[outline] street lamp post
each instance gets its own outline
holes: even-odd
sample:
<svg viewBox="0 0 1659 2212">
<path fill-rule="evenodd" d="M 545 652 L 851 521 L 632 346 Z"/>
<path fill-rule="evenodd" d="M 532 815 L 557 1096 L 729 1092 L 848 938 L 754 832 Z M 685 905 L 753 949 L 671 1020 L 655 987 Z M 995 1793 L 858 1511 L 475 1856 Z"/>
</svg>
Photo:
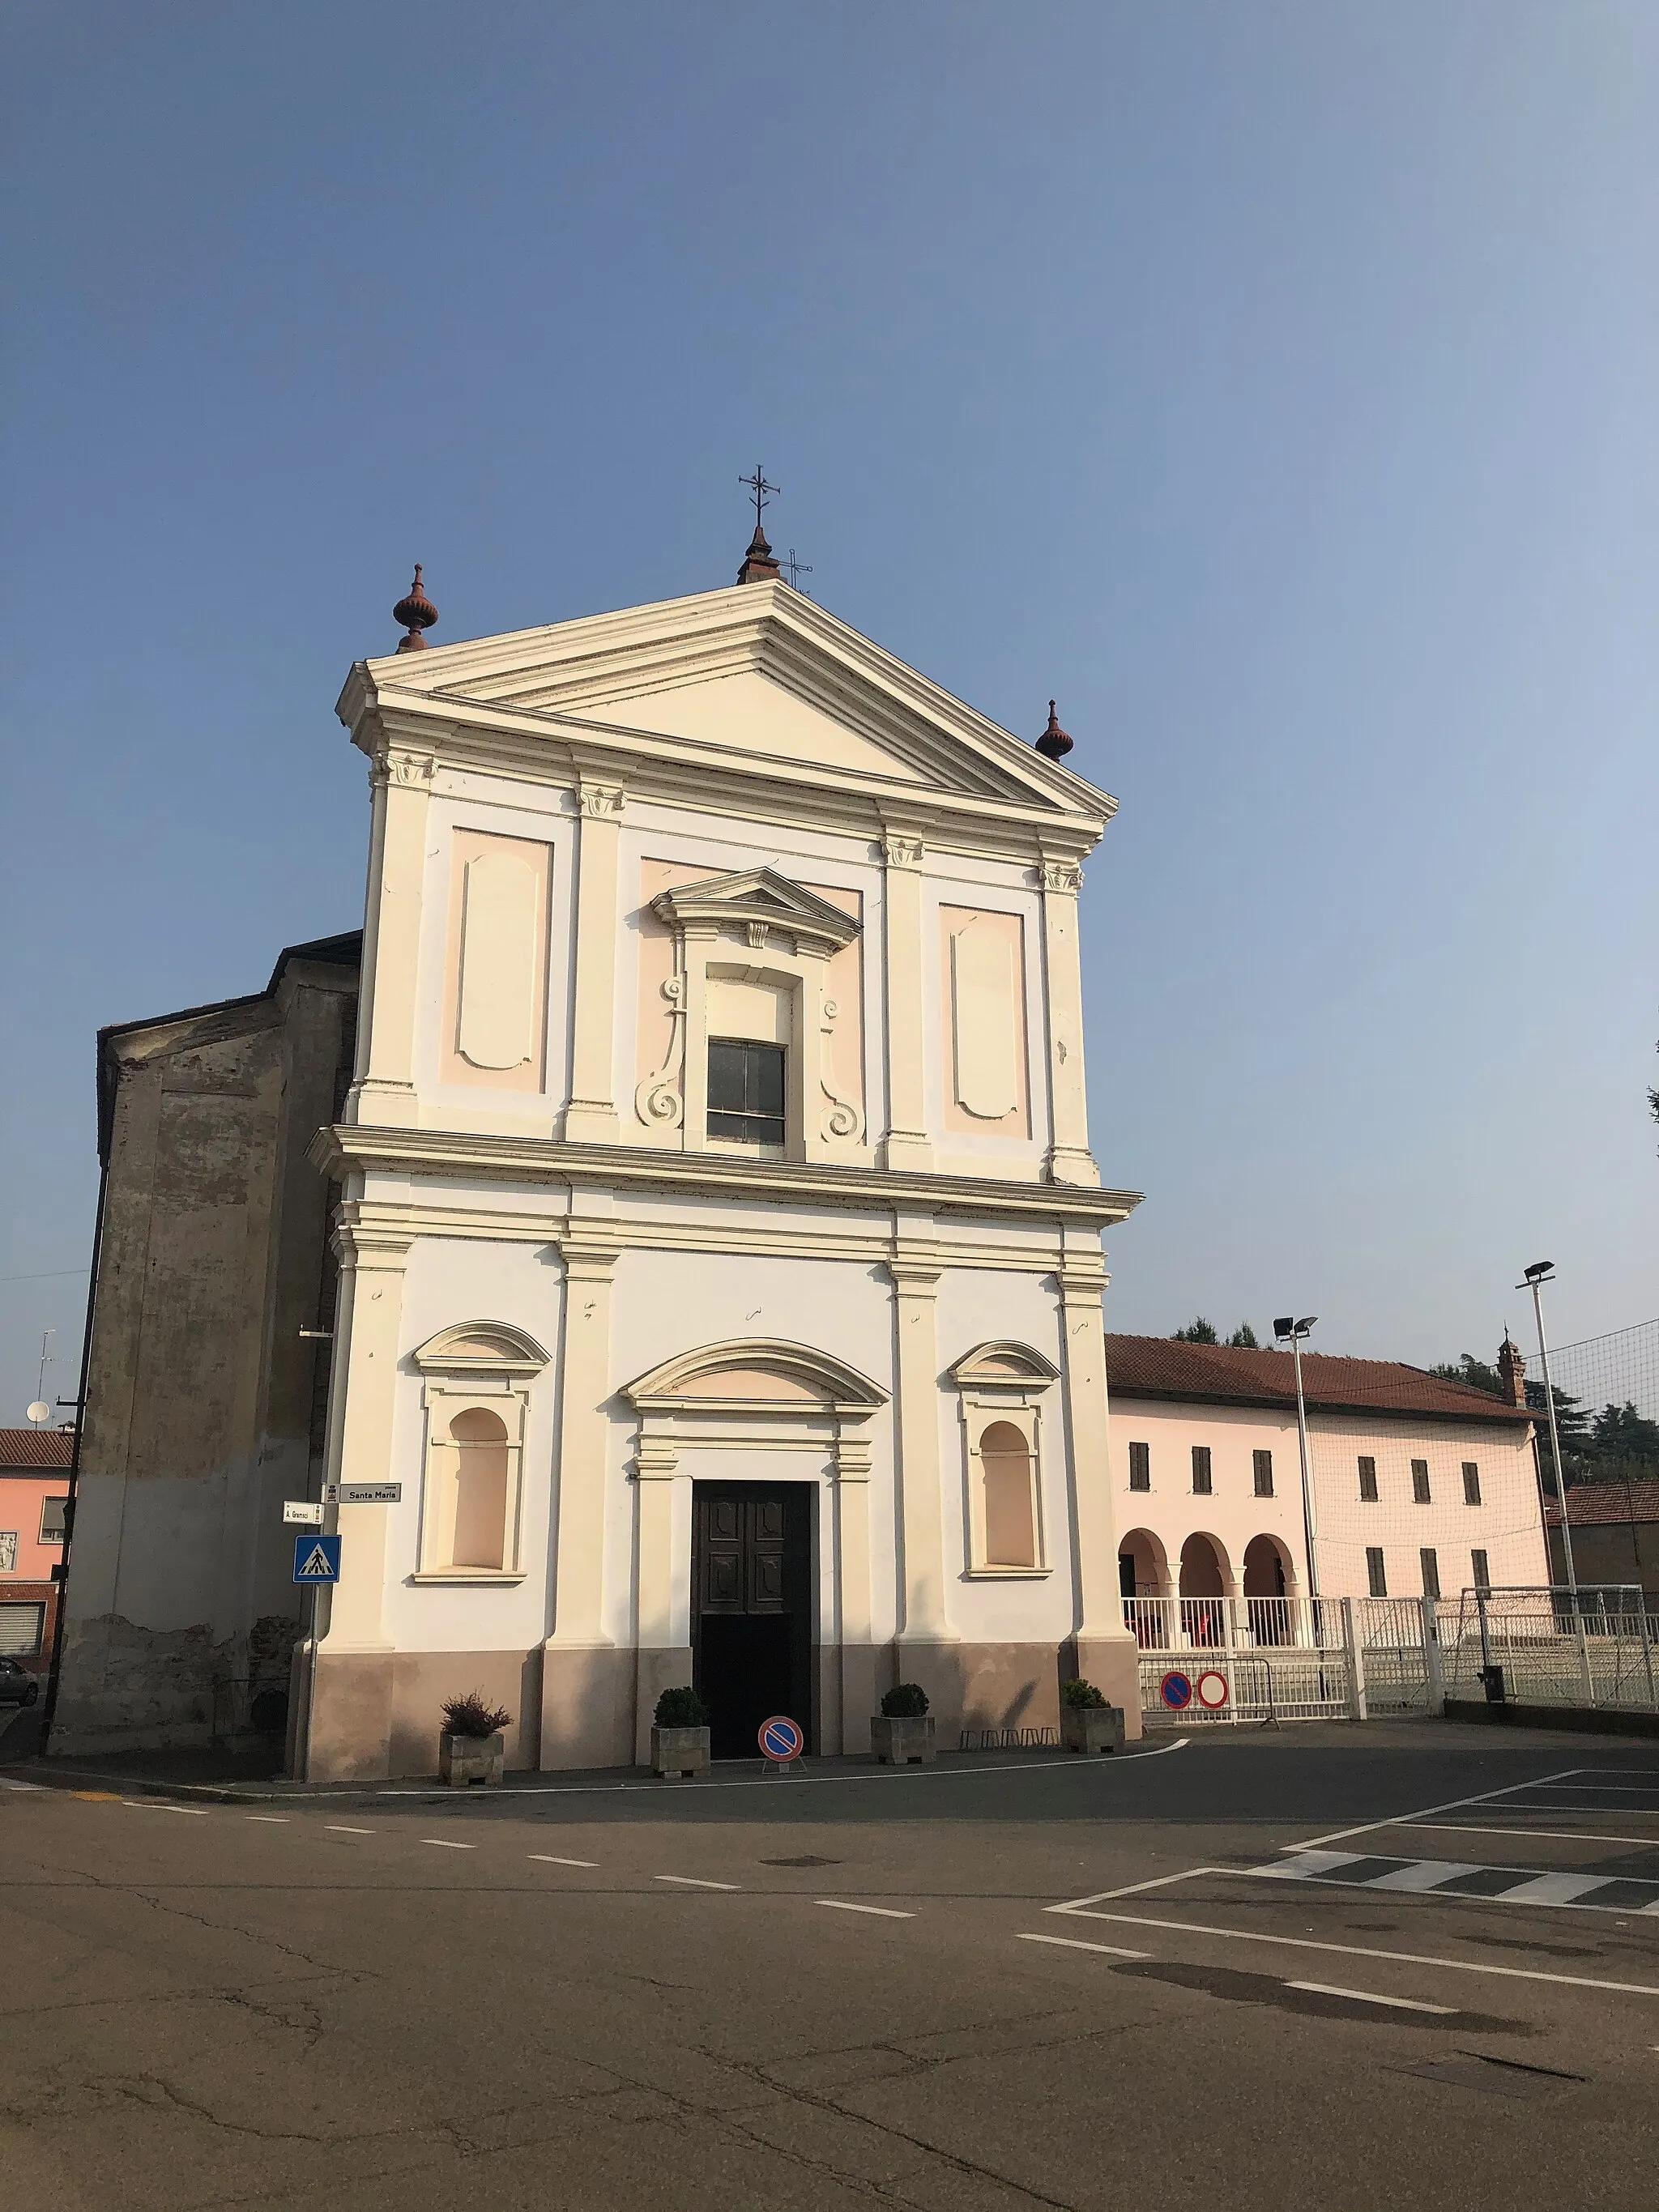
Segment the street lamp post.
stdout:
<svg viewBox="0 0 1659 2212">
<path fill-rule="evenodd" d="M 1577 1583 L 1566 1496 L 1566 1485 L 1559 1444 L 1555 1397 L 1552 1384 L 1541 1302 L 1541 1285 L 1555 1279 L 1552 1261 L 1536 1262 L 1523 1270 L 1523 1282 L 1516 1288 L 1530 1290 L 1534 1307 L 1543 1386 L 1560 1512 L 1564 1555 L 1568 1586 L 1577 1613 Z"/>
<path fill-rule="evenodd" d="M 1274 1321 L 1275 1340 L 1290 1343 L 1293 1353 L 1297 1394 L 1301 1482 L 1310 1599 L 1316 1608 L 1320 1593 L 1316 1555 L 1316 1515 L 1310 1472 L 1307 1422 L 1301 1360 L 1301 1345 L 1316 1322 L 1316 1316 L 1296 1319 L 1287 1316 Z"/>
</svg>

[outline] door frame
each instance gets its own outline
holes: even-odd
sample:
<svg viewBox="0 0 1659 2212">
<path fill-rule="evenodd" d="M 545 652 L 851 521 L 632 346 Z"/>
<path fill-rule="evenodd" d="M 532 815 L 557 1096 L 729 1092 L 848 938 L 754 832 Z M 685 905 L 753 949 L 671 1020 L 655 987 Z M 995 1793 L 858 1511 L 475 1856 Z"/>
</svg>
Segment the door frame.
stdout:
<svg viewBox="0 0 1659 2212">
<path fill-rule="evenodd" d="M 746 1502 L 768 1493 L 781 1496 L 786 1505 L 786 1547 L 791 1516 L 795 1519 L 802 1557 L 793 1563 L 786 1547 L 786 1578 L 793 1574 L 804 1599 L 791 1640 L 792 1691 L 805 1690 L 804 1711 L 789 1716 L 799 1719 L 806 1735 L 805 1752 L 816 1754 L 820 1742 L 820 1691 L 818 1655 L 822 1645 L 821 1522 L 823 1509 L 823 1483 L 813 1478 L 724 1475 L 692 1479 L 690 1620 L 693 1686 L 701 1692 L 702 1681 L 702 1613 L 699 1600 L 702 1581 L 703 1543 L 699 1502 L 727 1498 Z"/>
</svg>

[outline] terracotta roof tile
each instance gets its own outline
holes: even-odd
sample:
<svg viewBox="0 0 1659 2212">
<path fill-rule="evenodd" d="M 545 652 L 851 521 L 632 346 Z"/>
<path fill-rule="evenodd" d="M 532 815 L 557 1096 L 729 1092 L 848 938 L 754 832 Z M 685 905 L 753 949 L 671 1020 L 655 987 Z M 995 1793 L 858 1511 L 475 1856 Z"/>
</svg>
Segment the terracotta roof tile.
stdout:
<svg viewBox="0 0 1659 2212">
<path fill-rule="evenodd" d="M 1116 1396 L 1162 1398 L 1280 1407 L 1295 1407 L 1294 1366 L 1290 1353 L 1109 1334 L 1106 1338 L 1109 1389 Z M 1525 1422 L 1531 1415 L 1497 1397 L 1403 1364 L 1303 1352 L 1304 1395 L 1310 1408 L 1420 1416 L 1487 1424 Z"/>
<path fill-rule="evenodd" d="M 1571 1526 L 1627 1524 L 1633 1517 L 1638 1523 L 1659 1522 L 1659 1480 L 1632 1480 L 1627 1488 L 1623 1481 L 1592 1482 L 1571 1485 L 1566 1494 Z M 1561 1516 L 1559 1501 L 1553 1497 L 1545 1500 L 1546 1518 L 1552 1526 L 1559 1526 Z"/>
<path fill-rule="evenodd" d="M 27 1428 L 23 1429 L 0 1429 L 0 1470 L 70 1468 L 75 1439 L 72 1431 Z"/>
</svg>

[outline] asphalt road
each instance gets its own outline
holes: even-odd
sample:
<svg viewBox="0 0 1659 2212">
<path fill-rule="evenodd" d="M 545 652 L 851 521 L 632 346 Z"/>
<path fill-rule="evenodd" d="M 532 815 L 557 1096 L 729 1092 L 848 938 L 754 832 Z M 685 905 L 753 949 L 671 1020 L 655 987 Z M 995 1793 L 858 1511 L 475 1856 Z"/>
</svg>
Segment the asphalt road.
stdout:
<svg viewBox="0 0 1659 2212">
<path fill-rule="evenodd" d="M 1659 2199 L 1659 1746 L 1415 1723 L 1212 1737 L 1115 1761 L 964 1758 L 932 1771 L 764 1780 L 739 1768 L 703 1782 L 431 1803 L 398 1795 L 229 1805 L 15 1787 L 0 1777 L 0 2165 L 8 2202 L 32 2212 L 204 2208 L 1229 2208 L 1227 2212 L 1652 2208 Z"/>
</svg>

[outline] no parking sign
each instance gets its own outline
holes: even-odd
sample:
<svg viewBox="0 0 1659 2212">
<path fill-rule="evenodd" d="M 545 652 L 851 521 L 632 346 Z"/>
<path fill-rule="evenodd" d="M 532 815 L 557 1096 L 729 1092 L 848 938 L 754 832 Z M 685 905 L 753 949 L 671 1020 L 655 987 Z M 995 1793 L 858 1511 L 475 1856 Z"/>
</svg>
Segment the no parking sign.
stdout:
<svg viewBox="0 0 1659 2212">
<path fill-rule="evenodd" d="M 1164 1674 L 1160 1682 L 1160 1695 L 1166 1706 L 1176 1711 L 1183 1711 L 1191 1701 L 1194 1692 L 1193 1682 L 1187 1674 L 1180 1670 L 1170 1670 Z"/>
<path fill-rule="evenodd" d="M 759 1747 L 767 1759 L 774 1763 L 786 1765 L 800 1756 L 804 1748 L 804 1733 L 799 1725 L 788 1717 L 775 1716 L 764 1722 L 758 1732 Z"/>
</svg>

